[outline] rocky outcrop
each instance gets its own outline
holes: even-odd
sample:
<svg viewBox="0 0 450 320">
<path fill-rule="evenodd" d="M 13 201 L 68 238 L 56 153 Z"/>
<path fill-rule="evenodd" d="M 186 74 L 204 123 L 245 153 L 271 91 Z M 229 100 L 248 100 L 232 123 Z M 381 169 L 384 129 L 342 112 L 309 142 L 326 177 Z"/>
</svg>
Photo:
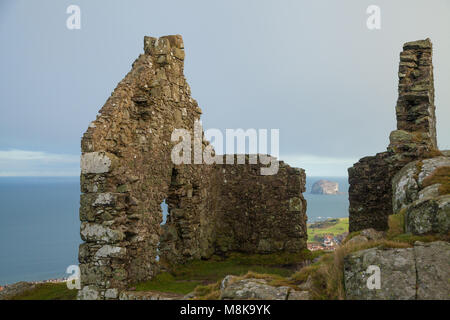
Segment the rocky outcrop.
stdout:
<svg viewBox="0 0 450 320">
<path fill-rule="evenodd" d="M 6 300 L 10 299 L 15 296 L 20 295 L 35 288 L 36 286 L 35 284 L 28 282 L 21 281 L 4 287 L 0 292 L 0 300 Z"/>
<path fill-rule="evenodd" d="M 415 299 L 416 291 L 415 287 L 416 283 L 416 275 L 413 248 L 403 249 L 382 250 L 375 248 L 359 251 L 346 257 L 344 265 L 344 276 L 346 296 L 347 299 L 360 299 L 364 300 L 375 299 L 399 300 L 400 299 Z M 369 270 L 369 266 L 375 266 L 382 270 L 381 277 L 381 285 L 380 289 L 369 289 L 367 283 L 371 274 Z"/>
<path fill-rule="evenodd" d="M 416 298 L 419 300 L 439 299 L 446 300 L 450 300 L 450 267 L 450 244 L 447 242 L 435 242 L 431 243 L 416 243 L 414 247 L 415 258 L 417 274 L 417 294 Z"/>
<path fill-rule="evenodd" d="M 392 183 L 393 195 L 393 207 L 394 213 L 405 212 L 405 231 L 415 234 L 437 233 L 444 234 L 450 231 L 450 194 L 445 186 L 450 184 L 450 158 L 442 156 L 429 159 L 412 162 L 407 165 L 398 172 L 393 179 Z M 443 171 L 443 175 L 439 174 Z"/>
<path fill-rule="evenodd" d="M 386 230 L 388 226 L 388 216 L 393 213 L 392 202 L 392 178 L 408 163 L 415 160 L 428 158 L 439 153 L 437 149 L 432 56 L 432 45 L 430 39 L 405 43 L 400 56 L 398 95 L 396 110 L 397 122 L 397 129 L 390 134 L 390 143 L 386 152 L 379 153 L 374 156 L 362 158 L 348 170 L 349 176 L 349 199 L 350 203 L 349 214 L 350 232 L 356 231 L 368 228 L 374 228 L 378 230 Z"/>
<path fill-rule="evenodd" d="M 344 276 L 346 299 L 371 300 L 375 299 L 386 300 L 441 299 L 449 299 L 450 285 L 448 281 L 450 277 L 450 246 L 448 242 L 436 241 L 438 242 L 426 243 L 416 242 L 413 248 L 389 249 L 373 248 L 356 252 L 344 257 Z M 376 268 L 380 271 L 380 287 L 368 285 L 376 274 Z"/>
<path fill-rule="evenodd" d="M 278 287 L 269 285 L 267 280 L 263 279 L 252 278 L 240 279 L 234 276 L 228 276 L 221 282 L 220 293 L 220 299 L 225 300 L 304 300 L 309 300 L 309 295 L 308 291 L 299 291 L 286 286 L 280 286 Z"/>
<path fill-rule="evenodd" d="M 312 186 L 311 193 L 313 194 L 330 195 L 334 195 L 339 194 L 339 186 L 337 182 L 334 182 L 326 180 L 320 180 L 315 182 Z"/>
<path fill-rule="evenodd" d="M 201 112 L 197 102 L 191 97 L 190 90 L 183 73 L 185 53 L 182 36 L 144 37 L 144 51 L 133 64 L 132 69 L 118 85 L 82 138 L 80 215 L 81 225 L 80 235 L 84 243 L 80 245 L 79 254 L 82 288 L 79 292 L 79 299 L 117 299 L 130 284 L 150 279 L 160 271 L 161 266 L 167 267 L 194 259 L 206 259 L 216 252 L 221 253 L 233 250 L 263 253 L 281 251 L 298 252 L 306 248 L 306 202 L 302 195 L 305 183 L 305 170 L 292 168 L 281 162 L 273 175 L 264 175 L 268 166 L 260 161 L 255 164 L 222 161 L 218 163 L 207 164 L 197 159 L 207 149 L 212 156 L 214 151 L 198 126 Z M 189 146 L 186 153 L 191 162 L 178 164 L 173 161 L 173 150 L 181 141 L 172 137 L 178 132 L 182 132 Z M 165 200 L 169 211 L 166 223 L 161 227 L 162 215 L 161 204 Z M 255 155 L 238 155 L 248 160 Z M 273 162 L 278 163 L 277 159 L 270 159 L 270 168 Z"/>
<path fill-rule="evenodd" d="M 402 209 L 410 205 L 412 202 L 426 198 L 442 195 L 439 191 L 440 184 L 438 182 L 435 184 L 426 183 L 427 178 L 431 177 L 439 168 L 446 167 L 450 167 L 450 158 L 443 156 L 433 158 L 419 161 L 411 162 L 400 170 L 395 176 L 392 181 L 393 196 L 392 203 L 394 213 L 398 213 Z"/>
<path fill-rule="evenodd" d="M 447 234 L 450 230 L 450 195 L 436 197 L 419 200 L 410 205 L 406 210 L 405 219 L 405 232 L 409 232 L 413 234 L 419 235 L 432 233 Z"/>
<path fill-rule="evenodd" d="M 370 241 L 375 241 L 383 239 L 385 235 L 385 232 L 374 230 L 376 229 L 370 228 L 369 229 L 365 229 L 360 232 L 361 233 L 349 239 L 346 243 L 346 244 L 350 244 L 349 245 L 362 243 Z"/>
</svg>

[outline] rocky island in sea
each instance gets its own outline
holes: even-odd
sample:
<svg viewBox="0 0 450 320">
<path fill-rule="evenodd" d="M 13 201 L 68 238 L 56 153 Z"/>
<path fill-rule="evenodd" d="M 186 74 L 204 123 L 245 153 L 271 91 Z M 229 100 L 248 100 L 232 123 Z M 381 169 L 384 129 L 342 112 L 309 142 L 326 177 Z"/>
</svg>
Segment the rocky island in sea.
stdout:
<svg viewBox="0 0 450 320">
<path fill-rule="evenodd" d="M 331 195 L 342 194 L 339 190 L 339 184 L 336 182 L 334 182 L 326 180 L 319 180 L 312 185 L 311 193 L 314 194 L 327 195 Z"/>
</svg>

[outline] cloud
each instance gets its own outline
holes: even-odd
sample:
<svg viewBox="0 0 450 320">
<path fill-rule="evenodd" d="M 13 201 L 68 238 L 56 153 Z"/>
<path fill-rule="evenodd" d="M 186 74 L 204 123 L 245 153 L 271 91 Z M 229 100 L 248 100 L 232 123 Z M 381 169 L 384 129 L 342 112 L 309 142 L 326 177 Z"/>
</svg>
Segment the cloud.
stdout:
<svg viewBox="0 0 450 320">
<path fill-rule="evenodd" d="M 0 150 L 0 176 L 79 176 L 80 172 L 79 163 L 80 159 L 80 155 L 50 153 L 42 151 L 33 151 L 12 149 L 10 150 Z M 347 176 L 347 169 L 359 160 L 355 158 L 329 157 L 305 154 L 290 154 L 280 156 L 280 159 L 291 166 L 305 169 L 307 176 Z"/>
<path fill-rule="evenodd" d="M 328 157 L 304 154 L 299 154 L 297 155 L 285 155 L 280 156 L 280 160 L 282 160 L 291 166 L 305 169 L 307 176 L 347 176 L 347 169 L 359 160 L 356 158 L 332 157 Z"/>
<path fill-rule="evenodd" d="M 25 150 L 11 149 L 9 150 L 0 150 L 0 176 L 78 176 L 80 172 L 79 166 L 80 156 L 78 155 L 50 153 L 42 151 L 31 151 Z"/>
<path fill-rule="evenodd" d="M 29 151 L 12 149 L 7 151 L 0 151 L 0 160 L 24 160 L 28 161 L 33 160 L 39 160 L 53 162 L 59 162 L 74 163 L 79 162 L 80 158 L 76 155 L 59 154 L 49 153 L 38 151 Z"/>
</svg>

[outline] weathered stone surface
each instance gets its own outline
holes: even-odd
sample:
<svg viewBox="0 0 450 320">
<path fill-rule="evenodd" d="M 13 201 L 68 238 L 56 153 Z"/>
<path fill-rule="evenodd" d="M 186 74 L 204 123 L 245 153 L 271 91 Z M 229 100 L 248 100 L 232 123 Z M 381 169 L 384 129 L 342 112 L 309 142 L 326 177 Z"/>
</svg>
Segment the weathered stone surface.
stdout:
<svg viewBox="0 0 450 320">
<path fill-rule="evenodd" d="M 417 276 L 417 299 L 421 300 L 430 299 L 450 300 L 450 267 L 450 244 L 447 242 L 438 241 L 440 242 L 426 243 L 416 242 L 414 248 L 416 260 Z"/>
<path fill-rule="evenodd" d="M 404 167 L 396 174 L 392 180 L 392 186 L 393 194 L 392 198 L 393 208 L 393 213 L 397 213 L 404 207 L 416 200 L 417 200 L 418 196 L 419 187 L 416 179 L 417 173 L 417 162 L 411 162 Z"/>
<path fill-rule="evenodd" d="M 365 237 L 369 240 L 379 240 L 384 238 L 385 234 L 386 233 L 382 231 L 378 231 L 372 228 L 370 228 L 362 230 L 360 234 Z"/>
<path fill-rule="evenodd" d="M 357 235 L 348 240 L 347 243 L 349 245 L 355 245 L 361 243 L 368 242 L 368 238 L 362 235 Z"/>
<path fill-rule="evenodd" d="M 111 159 L 106 153 L 102 152 L 91 152 L 82 154 L 81 159 L 81 174 L 87 174 L 91 173 L 96 174 L 109 172 L 111 164 Z"/>
<path fill-rule="evenodd" d="M 315 182 L 312 186 L 311 193 L 314 194 L 330 195 L 334 195 L 339 193 L 339 186 L 337 182 L 334 182 L 326 180 L 320 180 Z"/>
<path fill-rule="evenodd" d="M 299 291 L 291 290 L 289 293 L 287 300 L 310 300 L 310 295 L 308 291 Z"/>
<path fill-rule="evenodd" d="M 93 204 L 93 206 L 101 206 L 112 205 L 115 199 L 112 193 L 99 193 L 96 199 Z"/>
<path fill-rule="evenodd" d="M 414 259 L 414 253 L 412 248 L 404 249 L 395 249 L 383 250 L 375 248 L 371 248 L 353 253 L 344 258 L 344 275 L 346 298 L 349 299 L 375 300 L 382 299 L 406 300 L 415 299 L 416 291 L 416 273 Z M 370 265 L 379 267 L 381 271 L 381 289 L 368 289 L 367 282 L 372 273 L 367 273 L 368 269 Z"/>
<path fill-rule="evenodd" d="M 99 291 L 93 286 L 85 286 L 80 290 L 78 292 L 77 299 L 82 300 L 97 300 L 101 299 L 101 297 Z"/>
<path fill-rule="evenodd" d="M 428 198 L 438 197 L 439 195 L 439 189 L 441 186 L 441 184 L 433 184 L 435 185 L 431 185 L 419 191 L 417 196 L 418 200 L 422 200 Z"/>
<path fill-rule="evenodd" d="M 349 231 L 352 232 L 369 228 L 373 228 L 377 230 L 387 230 L 388 226 L 388 217 L 392 210 L 392 189 L 391 180 L 395 173 L 411 160 L 399 158 L 397 162 L 391 152 L 383 152 L 371 157 L 366 157 L 361 159 L 352 167 L 348 169 L 349 177 Z"/>
<path fill-rule="evenodd" d="M 440 184 L 424 185 L 424 181 L 435 173 L 439 168 L 446 167 L 450 167 L 450 158 L 443 156 L 433 158 L 411 162 L 399 171 L 394 177 L 392 181 L 393 196 L 392 197 L 394 213 L 398 213 L 402 209 L 406 211 L 405 220 L 405 226 L 406 232 L 411 232 L 415 234 L 436 233 L 447 233 L 450 229 L 450 215 L 448 201 L 450 195 L 440 195 Z"/>
<path fill-rule="evenodd" d="M 392 179 L 405 165 L 414 160 L 427 158 L 436 153 L 437 148 L 432 57 L 432 47 L 430 39 L 426 39 L 405 44 L 400 56 L 398 98 L 396 107 L 397 129 L 390 134 L 390 142 L 387 152 L 379 153 L 372 157 L 364 157 L 349 170 L 349 214 L 350 232 L 356 231 L 372 227 L 378 230 L 386 230 L 388 226 L 388 216 L 393 213 L 392 200 Z M 401 189 L 405 187 L 402 183 L 413 183 L 413 181 L 405 175 L 405 181 L 398 185 Z M 404 199 L 399 198 L 394 204 L 397 208 Z M 406 193 L 402 195 L 406 199 L 414 195 Z M 410 191 L 415 190 L 411 186 Z"/>
<path fill-rule="evenodd" d="M 120 257 L 126 254 L 126 250 L 125 248 L 117 247 L 109 245 L 104 245 L 96 252 L 95 256 L 99 258 L 118 257 Z"/>
<path fill-rule="evenodd" d="M 227 181 L 221 187 L 220 197 L 222 205 L 218 211 L 216 237 L 216 250 L 219 252 L 236 251 L 252 253 L 270 253 L 282 251 L 297 252 L 306 247 L 306 202 L 301 193 L 305 191 L 306 176 L 303 169 L 292 168 L 280 161 L 278 173 L 274 175 L 263 176 L 257 174 L 259 165 L 238 165 L 232 166 L 224 164 L 219 171 L 219 181 Z"/>
<path fill-rule="evenodd" d="M 422 182 L 423 184 L 424 179 L 431 175 L 435 170 L 441 167 L 450 167 L 450 157 L 440 156 L 434 158 L 423 160 L 418 164 L 416 165 L 420 167 L 420 169 L 417 173 L 417 181 L 420 187 L 422 187 Z"/>
<path fill-rule="evenodd" d="M 346 299 L 360 299 L 364 300 L 371 299 L 450 299 L 450 284 L 448 280 L 450 276 L 450 243 L 441 241 L 429 243 L 416 242 L 414 248 L 396 249 L 387 249 L 373 248 L 352 253 L 344 258 L 344 278 L 346 295 Z M 376 266 L 380 268 L 381 289 L 368 289 L 367 280 L 373 273 L 367 273 L 369 266 Z"/>
<path fill-rule="evenodd" d="M 422 160 L 420 160 L 409 163 L 398 172 L 394 177 L 392 181 L 393 197 L 393 212 L 396 213 L 413 202 L 417 200 L 438 195 L 437 190 L 439 186 L 429 186 L 428 190 L 424 190 L 423 182 L 425 178 L 429 177 L 437 168 L 450 166 L 450 158 L 443 156 Z"/>
<path fill-rule="evenodd" d="M 105 299 L 117 299 L 118 297 L 118 289 L 114 288 L 112 289 L 108 289 L 106 290 L 104 295 Z"/>
<path fill-rule="evenodd" d="M 368 228 L 370 229 L 365 229 L 360 232 L 361 233 L 353 237 L 349 240 L 347 242 L 348 245 L 353 245 L 362 243 L 370 241 L 375 241 L 384 238 L 385 234 L 386 233 L 382 231 L 378 231 L 372 228 Z"/>
<path fill-rule="evenodd" d="M 82 222 L 81 226 L 81 230 L 80 232 L 82 240 L 87 242 L 110 243 L 115 243 L 121 240 L 126 236 L 120 231 L 111 229 L 102 225 L 90 223 Z"/>
<path fill-rule="evenodd" d="M 309 275 L 306 281 L 298 286 L 299 290 L 302 291 L 309 291 L 313 286 L 313 280 L 311 275 Z"/>
<path fill-rule="evenodd" d="M 447 234 L 450 230 L 450 195 L 441 196 L 430 198 L 423 198 L 425 199 L 415 201 L 406 208 L 405 221 L 405 231 L 408 232 L 419 235 L 430 233 L 434 233 Z"/>
<path fill-rule="evenodd" d="M 138 291 L 122 291 L 120 294 L 119 300 L 179 300 L 183 299 L 183 295 L 176 294 L 172 293 L 165 293 L 154 291 L 136 292 Z"/>
<path fill-rule="evenodd" d="M 262 279 L 256 279 L 252 278 L 239 280 L 235 280 L 229 277 L 227 282 L 221 287 L 221 294 L 220 299 L 225 300 L 253 299 L 258 300 L 287 300 L 290 287 L 275 287 L 268 285 L 266 280 Z M 296 296 L 294 293 L 294 297 Z"/>
<path fill-rule="evenodd" d="M 431 51 L 432 46 L 430 40 L 428 39 L 424 40 L 419 40 L 405 43 L 402 47 L 406 50 L 411 49 L 430 49 Z"/>
</svg>

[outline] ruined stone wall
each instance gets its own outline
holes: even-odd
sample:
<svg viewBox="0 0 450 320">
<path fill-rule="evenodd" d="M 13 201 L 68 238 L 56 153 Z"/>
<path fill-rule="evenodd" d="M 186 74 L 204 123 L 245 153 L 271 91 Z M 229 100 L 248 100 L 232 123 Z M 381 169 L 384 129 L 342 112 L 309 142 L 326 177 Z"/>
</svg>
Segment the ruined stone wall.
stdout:
<svg viewBox="0 0 450 320">
<path fill-rule="evenodd" d="M 432 57 L 432 45 L 430 39 L 405 43 L 400 58 L 398 91 L 399 95 L 396 107 L 397 129 L 390 134 L 390 143 L 386 152 L 379 153 L 375 156 L 362 158 L 348 170 L 349 174 L 349 197 L 350 205 L 349 210 L 350 232 L 361 230 L 367 228 L 374 228 L 378 230 L 386 230 L 388 226 L 388 217 L 392 212 L 392 179 L 397 172 L 409 162 L 418 159 L 425 158 L 435 155 L 437 147 Z"/>
<path fill-rule="evenodd" d="M 82 139 L 81 180 L 81 204 L 80 211 L 82 244 L 79 251 L 82 287 L 80 298 L 117 298 L 118 291 L 133 282 L 149 279 L 158 272 L 157 251 L 160 242 L 162 214 L 161 204 L 166 198 L 170 206 L 177 206 L 169 195 L 172 189 L 177 189 L 175 193 L 187 193 L 196 185 L 196 190 L 184 205 L 197 214 L 205 214 L 211 211 L 207 202 L 209 190 L 202 182 L 210 169 L 206 167 L 187 166 L 177 170 L 171 162 L 171 133 L 176 128 L 184 128 L 192 131 L 195 120 L 199 119 L 201 111 L 196 102 L 190 96 L 190 89 L 183 75 L 184 46 L 180 35 L 157 38 L 145 37 L 144 52 L 133 64 L 133 68 L 119 84 L 100 111 L 100 115 L 91 124 Z M 181 235 L 196 229 L 197 221 L 186 214 L 185 223 L 180 230 Z M 193 248 L 198 248 L 200 239 L 196 236 L 184 240 Z M 185 255 L 202 256 L 198 251 L 181 253 Z"/>
<path fill-rule="evenodd" d="M 221 205 L 217 221 L 217 226 L 216 252 L 236 251 L 252 253 L 271 253 L 279 251 L 298 252 L 306 247 L 307 234 L 306 229 L 306 202 L 302 194 L 305 190 L 305 170 L 293 168 L 280 161 L 279 169 L 276 175 L 260 175 L 261 164 L 249 165 L 217 165 L 220 181 L 223 183 L 221 187 L 220 198 Z"/>
<path fill-rule="evenodd" d="M 183 75 L 184 47 L 181 36 L 167 36 L 159 38 L 144 37 L 144 52 L 133 64 L 132 69 L 118 85 L 82 138 L 80 219 L 82 244 L 79 249 L 82 288 L 79 292 L 79 299 L 117 299 L 120 292 L 134 283 L 150 279 L 163 268 L 192 259 L 208 258 L 214 253 L 244 248 L 248 252 L 272 252 L 278 250 L 296 251 L 306 247 L 306 203 L 301 194 L 304 189 L 304 172 L 282 165 L 278 174 L 273 176 L 254 176 L 252 167 L 237 165 L 172 164 L 171 154 L 175 143 L 170 141 L 174 129 L 185 129 L 193 135 L 196 121 L 200 118 L 201 111 L 197 103 L 190 95 L 190 89 Z M 224 227 L 232 229 L 228 240 L 233 246 L 219 250 L 217 240 Z M 169 214 L 166 223 L 161 226 L 163 200 L 168 204 Z M 201 137 L 194 141 L 205 147 L 209 144 Z M 244 222 L 248 224 L 243 235 L 241 228 Z M 266 236 L 269 243 L 262 241 Z"/>
<path fill-rule="evenodd" d="M 187 261 L 193 259 L 205 259 L 210 257 L 215 251 L 215 223 L 218 209 L 220 205 L 218 195 L 220 186 L 217 182 L 217 172 L 213 166 L 191 165 L 174 166 L 173 174 L 167 200 L 169 212 L 166 224 L 162 226 L 162 231 L 159 250 L 162 266 L 168 268 L 172 265 L 185 263 Z"/>
</svg>

